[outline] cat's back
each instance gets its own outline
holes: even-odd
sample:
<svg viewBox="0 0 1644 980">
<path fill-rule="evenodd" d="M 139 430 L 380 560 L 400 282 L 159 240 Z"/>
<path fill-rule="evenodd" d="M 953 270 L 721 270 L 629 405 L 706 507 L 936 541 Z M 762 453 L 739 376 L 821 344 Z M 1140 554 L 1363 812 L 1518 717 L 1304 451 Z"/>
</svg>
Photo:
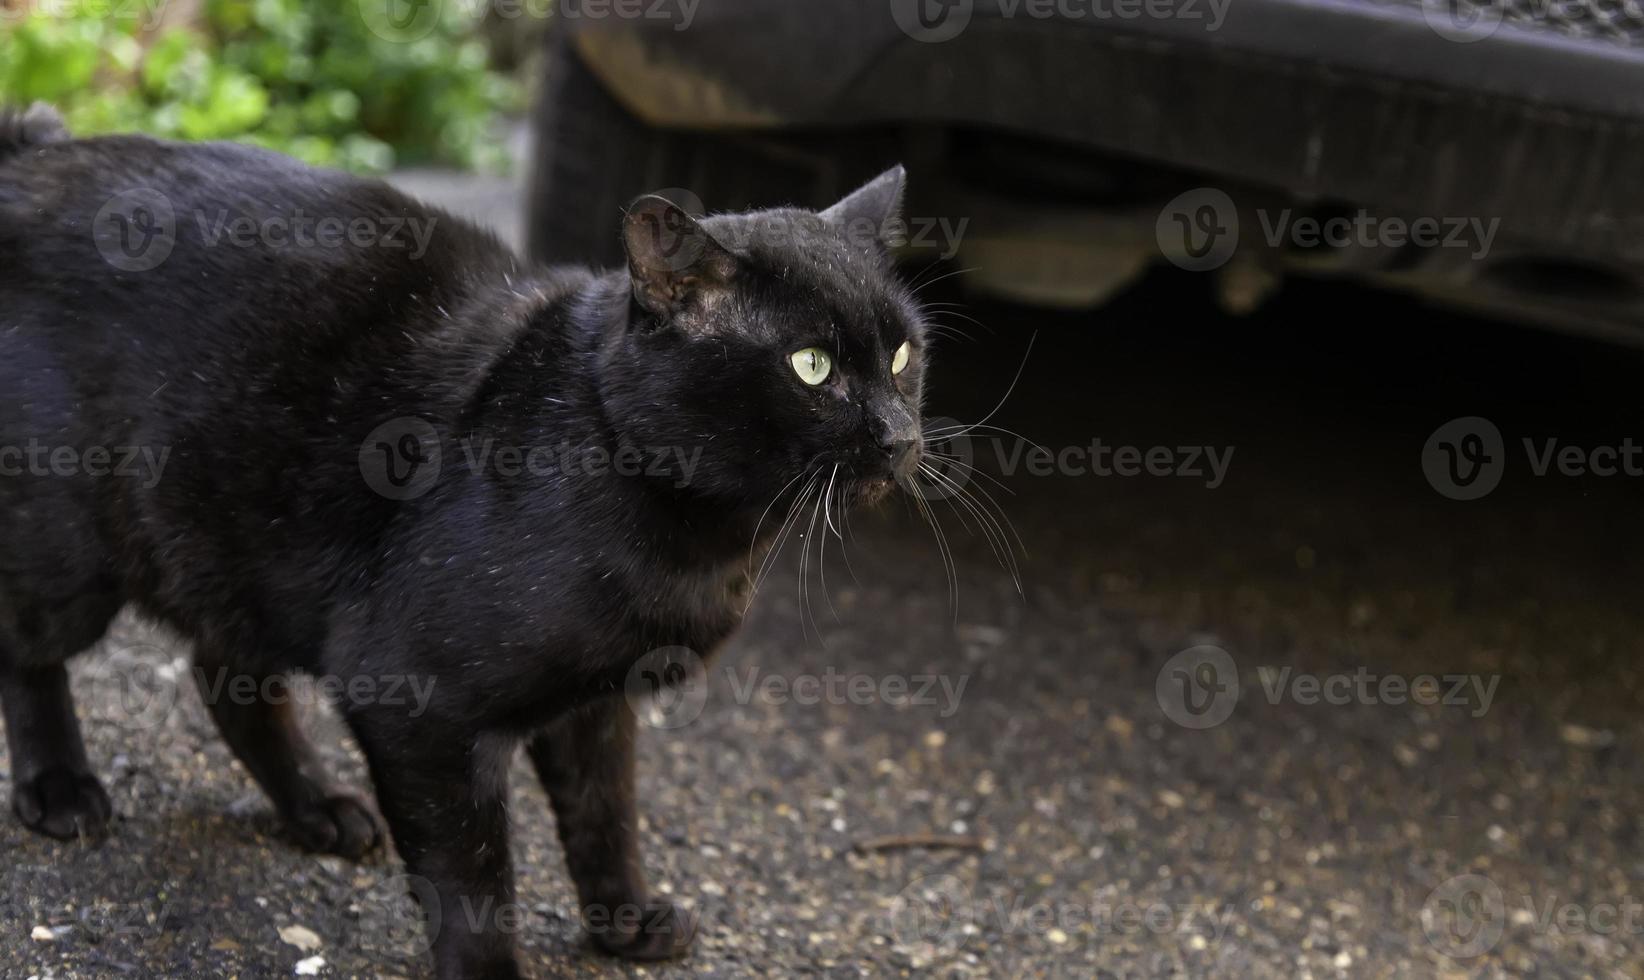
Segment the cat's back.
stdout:
<svg viewBox="0 0 1644 980">
<path fill-rule="evenodd" d="M 264 398 L 325 408 L 311 397 L 317 385 L 335 396 L 387 375 L 433 340 L 448 342 L 463 322 L 453 314 L 490 284 L 520 274 L 515 257 L 493 236 L 376 180 L 312 167 L 275 152 L 233 143 L 176 143 L 135 135 L 72 139 L 52 112 L 0 110 L 0 387 L 25 403 L 96 403 L 118 417 L 155 411 L 149 395 L 163 391 L 191 410 Z"/>
<path fill-rule="evenodd" d="M 305 330 L 311 342 L 324 342 L 327 331 L 363 332 L 395 319 L 402 327 L 419 310 L 457 301 L 475 279 L 514 268 L 515 258 L 492 235 L 399 192 L 381 181 L 313 167 L 262 148 L 230 143 L 175 143 L 133 134 L 75 139 L 54 124 L 11 111 L 0 115 L 0 307 L 9 329 L 39 326 L 155 335 L 157 344 L 198 334 L 205 345 L 228 338 L 242 343 L 285 330 Z"/>
</svg>

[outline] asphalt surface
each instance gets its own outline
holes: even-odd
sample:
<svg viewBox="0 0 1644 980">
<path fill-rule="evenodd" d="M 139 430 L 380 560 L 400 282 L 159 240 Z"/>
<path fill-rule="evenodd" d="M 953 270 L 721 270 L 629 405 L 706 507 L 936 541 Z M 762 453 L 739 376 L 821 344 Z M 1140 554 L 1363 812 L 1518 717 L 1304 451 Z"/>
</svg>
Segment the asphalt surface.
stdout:
<svg viewBox="0 0 1644 980">
<path fill-rule="evenodd" d="M 1101 443 L 1183 471 L 1197 446 L 1199 475 L 1105 475 L 1071 452 L 1042 476 L 1008 436 L 968 445 L 1020 540 L 1020 592 L 972 518 L 936 505 L 953 557 L 955 599 L 934 532 L 902 502 L 853 518 L 848 552 L 831 540 L 824 588 L 812 553 L 805 605 L 795 548 L 766 585 L 745 630 L 708 672 L 705 703 L 657 716 L 643 739 L 640 780 L 648 870 L 657 886 L 700 916 L 699 945 L 683 964 L 641 969 L 596 957 L 583 942 L 544 796 L 521 766 L 513 787 L 523 959 L 534 976 L 1453 976 L 1618 977 L 1644 974 L 1640 632 L 1640 476 L 1537 476 L 1522 439 L 1591 448 L 1644 439 L 1634 391 L 1643 356 L 1338 287 L 1296 285 L 1248 320 L 1218 315 L 1201 278 L 1160 274 L 1100 314 L 1060 315 L 976 302 L 933 366 L 933 412 L 974 422 L 999 403 L 1034 336 L 1021 380 L 990 421 L 1055 451 Z M 0 819 L 0 977 L 291 976 L 301 962 L 321 976 L 426 976 L 391 857 L 356 865 L 298 852 L 185 687 L 181 648 L 126 621 L 105 651 L 77 662 L 76 687 L 91 753 L 119 814 L 110 840 L 97 845 L 50 843 Z M 1503 436 L 1501 485 L 1480 500 L 1451 500 L 1424 471 L 1424 445 L 1445 422 L 1487 417 Z M 332 716 L 315 709 L 314 729 L 346 779 L 366 786 L 361 764 Z M 1226 463 L 1214 488 L 1205 446 Z"/>
</svg>

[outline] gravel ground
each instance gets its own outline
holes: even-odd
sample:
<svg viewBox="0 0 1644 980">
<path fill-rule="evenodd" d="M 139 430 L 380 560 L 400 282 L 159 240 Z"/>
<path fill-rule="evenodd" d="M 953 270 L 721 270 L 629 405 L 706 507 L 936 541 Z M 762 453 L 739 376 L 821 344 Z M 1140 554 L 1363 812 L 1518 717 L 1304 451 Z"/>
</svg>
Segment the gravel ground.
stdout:
<svg viewBox="0 0 1644 980">
<path fill-rule="evenodd" d="M 1207 476 L 1097 476 L 1068 456 L 1059 475 L 1003 474 L 1017 445 L 974 440 L 971 447 L 1023 543 L 1020 593 L 976 529 L 939 507 L 954 553 L 955 601 L 932 532 L 902 505 L 855 518 L 847 568 L 834 541 L 824 589 L 812 564 L 807 612 L 795 560 L 775 573 L 743 634 L 710 670 L 706 704 L 689 723 L 647 731 L 640 761 L 645 836 L 653 881 L 700 915 L 699 945 L 686 963 L 649 969 L 615 964 L 586 950 L 542 792 L 520 767 L 513 792 L 524 958 L 534 976 L 1455 976 L 1618 977 L 1644 974 L 1644 887 L 1636 842 L 1643 803 L 1637 478 L 1534 476 L 1522 437 L 1592 447 L 1644 436 L 1630 393 L 1641 355 L 1444 314 L 1344 288 L 1293 288 L 1260 317 L 1231 321 L 1215 313 L 1198 278 L 1163 274 L 1100 315 L 1062 316 L 974 303 L 974 341 L 952 345 L 935 365 L 935 411 L 977 420 L 1003 395 L 1031 333 L 1038 337 L 1020 384 L 993 421 L 1047 446 L 1213 447 L 1234 452 L 1219 486 Z M 289 977 L 303 960 L 323 977 L 426 976 L 391 857 L 357 865 L 297 852 L 217 737 L 193 693 L 169 694 L 184 651 L 128 621 L 104 651 L 79 661 L 76 682 L 89 743 L 119 815 L 104 844 L 56 845 L 0 820 L 0 977 Z M 1422 448 L 1439 424 L 1466 414 L 1489 417 L 1505 436 L 1506 472 L 1496 492 L 1470 503 L 1447 499 L 1423 475 Z M 342 773 L 361 786 L 366 776 L 333 717 L 316 708 L 313 723 Z M 1456 696 L 1421 705 L 1394 695 L 1423 674 L 1462 677 Z M 1307 677 L 1367 677 L 1345 704 L 1308 697 Z M 1178 655 L 1208 645 L 1226 652 L 1214 677 Z M 507 199 L 496 187 L 453 201 Z"/>
</svg>

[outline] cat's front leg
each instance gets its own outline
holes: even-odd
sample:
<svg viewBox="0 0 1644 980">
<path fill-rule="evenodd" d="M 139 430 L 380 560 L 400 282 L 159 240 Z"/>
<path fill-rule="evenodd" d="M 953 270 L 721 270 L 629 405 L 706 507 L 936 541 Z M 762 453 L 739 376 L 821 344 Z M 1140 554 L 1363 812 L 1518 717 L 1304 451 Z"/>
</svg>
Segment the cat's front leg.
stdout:
<svg viewBox="0 0 1644 980">
<path fill-rule="evenodd" d="M 508 765 L 518 742 L 475 736 L 458 725 L 431 724 L 427 718 L 412 725 L 396 713 L 379 709 L 350 715 L 349 721 L 369 761 L 380 810 L 389 826 L 396 847 L 410 874 L 424 880 L 412 889 L 423 908 L 438 980 L 519 980 L 521 975 L 511 934 L 502 926 L 516 910 L 506 807 Z"/>
<path fill-rule="evenodd" d="M 569 870 L 578 892 L 586 928 L 596 944 L 606 952 L 632 959 L 657 960 L 683 955 L 694 939 L 694 920 L 671 904 L 650 898 L 642 869 L 634 791 L 635 716 L 623 696 L 609 696 L 573 709 L 529 742 L 529 753 L 553 806 Z"/>
</svg>

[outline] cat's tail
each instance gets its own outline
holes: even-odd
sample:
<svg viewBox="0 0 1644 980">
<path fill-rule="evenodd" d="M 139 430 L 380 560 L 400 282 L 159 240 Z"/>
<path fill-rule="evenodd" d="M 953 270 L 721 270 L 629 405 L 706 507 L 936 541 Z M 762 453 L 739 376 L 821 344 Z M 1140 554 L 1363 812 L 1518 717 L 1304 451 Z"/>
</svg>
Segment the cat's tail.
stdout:
<svg viewBox="0 0 1644 980">
<path fill-rule="evenodd" d="M 69 134 L 61 116 L 56 109 L 42 102 L 36 102 L 25 109 L 0 107 L 0 164 L 31 147 L 68 139 Z"/>
</svg>

